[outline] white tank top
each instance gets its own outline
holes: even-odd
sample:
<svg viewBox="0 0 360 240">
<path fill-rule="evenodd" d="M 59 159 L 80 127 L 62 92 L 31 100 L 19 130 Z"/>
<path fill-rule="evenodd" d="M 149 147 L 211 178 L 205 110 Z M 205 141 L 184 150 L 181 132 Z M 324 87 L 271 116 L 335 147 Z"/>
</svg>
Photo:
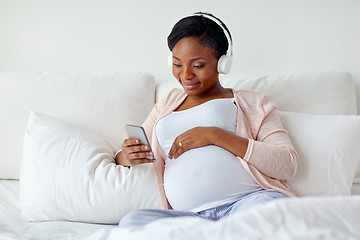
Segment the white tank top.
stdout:
<svg viewBox="0 0 360 240">
<path fill-rule="evenodd" d="M 192 128 L 202 126 L 213 126 L 221 128 L 234 133 L 236 132 L 236 124 L 237 108 L 234 103 L 234 99 L 228 98 L 211 100 L 189 109 L 172 113 L 159 120 L 156 126 L 156 134 L 162 150 L 162 155 L 165 159 L 164 187 L 167 198 L 173 209 L 198 212 L 210 208 L 235 200 L 241 196 L 262 189 L 245 170 L 242 164 L 238 158 L 230 152 L 217 146 L 213 145 L 192 149 L 185 152 L 176 159 L 168 159 L 167 155 L 176 137 L 186 131 Z"/>
</svg>

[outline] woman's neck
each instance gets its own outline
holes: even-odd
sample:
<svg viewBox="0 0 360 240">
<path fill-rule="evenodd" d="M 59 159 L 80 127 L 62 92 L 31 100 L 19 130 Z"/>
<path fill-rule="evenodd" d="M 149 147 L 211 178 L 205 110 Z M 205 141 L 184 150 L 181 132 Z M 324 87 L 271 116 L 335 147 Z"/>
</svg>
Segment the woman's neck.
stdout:
<svg viewBox="0 0 360 240">
<path fill-rule="evenodd" d="M 197 95 L 193 96 L 191 95 L 187 95 L 187 97 L 185 99 L 175 111 L 180 111 L 188 109 L 201 104 L 210 100 L 222 98 L 232 98 L 234 97 L 232 89 L 222 88 L 221 91 L 215 91 L 205 94 Z"/>
</svg>

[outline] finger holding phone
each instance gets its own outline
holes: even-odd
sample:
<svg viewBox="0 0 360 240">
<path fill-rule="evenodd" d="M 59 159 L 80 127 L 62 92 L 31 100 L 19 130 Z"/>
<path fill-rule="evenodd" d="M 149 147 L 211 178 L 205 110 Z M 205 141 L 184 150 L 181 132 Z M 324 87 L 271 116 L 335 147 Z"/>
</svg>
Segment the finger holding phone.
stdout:
<svg viewBox="0 0 360 240">
<path fill-rule="evenodd" d="M 124 141 L 122 145 L 122 150 L 116 157 L 116 162 L 121 165 L 130 167 L 131 166 L 135 166 L 139 164 L 147 163 L 151 163 L 155 161 L 149 142 L 147 138 L 144 130 L 141 126 L 131 125 L 126 125 L 125 127 L 128 134 L 129 138 Z"/>
</svg>

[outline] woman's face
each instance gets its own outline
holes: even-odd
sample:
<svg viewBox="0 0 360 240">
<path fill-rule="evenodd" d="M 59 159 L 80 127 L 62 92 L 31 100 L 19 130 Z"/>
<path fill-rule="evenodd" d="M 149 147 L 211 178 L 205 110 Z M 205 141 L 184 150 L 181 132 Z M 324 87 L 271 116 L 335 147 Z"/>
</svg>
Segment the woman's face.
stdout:
<svg viewBox="0 0 360 240">
<path fill-rule="evenodd" d="M 182 86 L 188 96 L 205 96 L 213 91 L 215 92 L 220 85 L 218 80 L 217 63 L 218 61 L 215 56 L 215 50 L 205 47 L 198 43 L 197 39 L 192 37 L 186 37 L 177 42 L 172 50 L 173 56 L 173 62 L 172 71 L 174 76 Z"/>
</svg>

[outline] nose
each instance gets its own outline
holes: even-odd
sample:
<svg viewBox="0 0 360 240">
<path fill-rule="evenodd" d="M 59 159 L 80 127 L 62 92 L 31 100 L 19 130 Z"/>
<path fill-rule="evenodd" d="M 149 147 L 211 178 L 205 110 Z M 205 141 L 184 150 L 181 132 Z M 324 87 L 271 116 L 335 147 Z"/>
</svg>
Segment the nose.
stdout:
<svg viewBox="0 0 360 240">
<path fill-rule="evenodd" d="M 182 71 L 181 72 L 181 79 L 185 80 L 189 80 L 193 78 L 194 77 L 194 73 L 193 73 L 191 68 L 189 67 L 183 67 Z"/>
</svg>

